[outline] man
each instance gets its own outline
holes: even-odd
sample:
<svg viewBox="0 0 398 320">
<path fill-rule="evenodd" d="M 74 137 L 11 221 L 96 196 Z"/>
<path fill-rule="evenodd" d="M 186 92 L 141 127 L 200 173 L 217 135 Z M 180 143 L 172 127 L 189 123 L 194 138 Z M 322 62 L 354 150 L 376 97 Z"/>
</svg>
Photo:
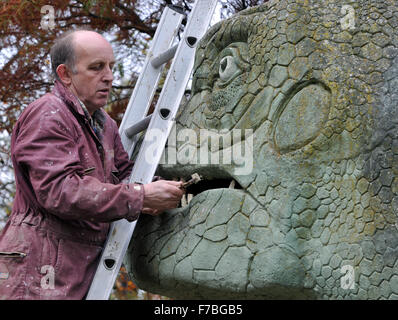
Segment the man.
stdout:
<svg viewBox="0 0 398 320">
<path fill-rule="evenodd" d="M 115 62 L 111 45 L 100 35 L 94 31 L 81 30 L 68 33 L 56 42 L 51 51 L 51 60 L 56 79 L 53 91 L 45 95 L 28 106 L 17 122 L 13 132 L 11 146 L 16 183 L 16 193 L 12 213 L 0 237 L 0 299 L 83 299 L 90 286 L 111 221 L 125 218 L 130 221 L 136 220 L 140 213 L 156 215 L 163 211 L 177 206 L 183 193 L 180 182 L 161 180 L 144 185 L 121 183 L 131 172 L 132 164 L 122 146 L 116 123 L 101 109 L 107 102 L 113 81 L 112 68 Z"/>
</svg>

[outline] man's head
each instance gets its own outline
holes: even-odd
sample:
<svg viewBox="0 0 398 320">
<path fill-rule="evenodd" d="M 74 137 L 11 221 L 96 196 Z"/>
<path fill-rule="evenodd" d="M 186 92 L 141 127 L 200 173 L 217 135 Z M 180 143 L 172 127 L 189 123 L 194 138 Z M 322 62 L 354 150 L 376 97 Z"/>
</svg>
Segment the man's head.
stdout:
<svg viewBox="0 0 398 320">
<path fill-rule="evenodd" d="M 85 105 L 91 114 L 96 110 L 104 106 L 108 99 L 113 79 L 112 68 L 115 62 L 113 51 L 109 42 L 103 36 L 93 31 L 83 30 L 69 32 L 62 36 L 55 44 L 51 50 L 51 60 L 53 71 L 57 79 L 63 82 Z"/>
</svg>

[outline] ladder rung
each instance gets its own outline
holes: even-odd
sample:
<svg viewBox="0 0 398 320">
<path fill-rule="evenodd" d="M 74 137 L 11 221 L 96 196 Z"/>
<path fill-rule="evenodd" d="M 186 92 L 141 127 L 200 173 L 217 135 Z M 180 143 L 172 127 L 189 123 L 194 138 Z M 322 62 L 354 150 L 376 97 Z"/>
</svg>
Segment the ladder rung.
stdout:
<svg viewBox="0 0 398 320">
<path fill-rule="evenodd" d="M 152 114 L 148 116 L 134 124 L 125 130 L 125 133 L 127 137 L 131 139 L 132 138 L 137 134 L 140 132 L 144 131 L 148 126 L 149 125 Z"/>
<path fill-rule="evenodd" d="M 178 44 L 177 44 L 155 57 L 151 60 L 151 64 L 154 68 L 158 68 L 159 67 L 173 58 L 177 50 L 178 46 Z"/>
</svg>

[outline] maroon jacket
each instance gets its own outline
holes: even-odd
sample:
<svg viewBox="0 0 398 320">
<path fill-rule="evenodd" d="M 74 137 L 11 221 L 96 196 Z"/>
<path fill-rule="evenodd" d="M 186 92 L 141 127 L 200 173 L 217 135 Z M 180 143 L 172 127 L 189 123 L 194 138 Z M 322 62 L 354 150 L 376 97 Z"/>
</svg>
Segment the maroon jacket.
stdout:
<svg viewBox="0 0 398 320">
<path fill-rule="evenodd" d="M 11 216 L 0 236 L 0 299 L 83 299 L 89 289 L 108 230 L 110 221 L 125 218 L 130 221 L 136 220 L 142 208 L 144 194 L 143 186 L 119 183 L 128 176 L 132 168 L 132 164 L 122 146 L 116 123 L 103 111 L 105 122 L 100 142 L 88 122 L 83 110 L 75 96 L 58 81 L 52 92 L 45 95 L 28 106 L 17 122 L 12 135 L 11 149 L 16 182 L 16 193 Z"/>
</svg>

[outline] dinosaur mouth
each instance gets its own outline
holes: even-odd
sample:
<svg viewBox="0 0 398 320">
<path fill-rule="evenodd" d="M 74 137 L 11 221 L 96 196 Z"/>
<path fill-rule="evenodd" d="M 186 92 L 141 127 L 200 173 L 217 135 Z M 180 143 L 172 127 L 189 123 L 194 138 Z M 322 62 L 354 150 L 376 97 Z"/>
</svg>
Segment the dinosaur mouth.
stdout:
<svg viewBox="0 0 398 320">
<path fill-rule="evenodd" d="M 186 192 L 183 196 L 180 203 L 180 208 L 184 208 L 185 206 L 189 205 L 193 198 L 200 194 L 210 190 L 223 189 L 243 189 L 241 185 L 234 179 L 202 179 L 197 184 L 193 184 L 186 188 Z"/>
</svg>

